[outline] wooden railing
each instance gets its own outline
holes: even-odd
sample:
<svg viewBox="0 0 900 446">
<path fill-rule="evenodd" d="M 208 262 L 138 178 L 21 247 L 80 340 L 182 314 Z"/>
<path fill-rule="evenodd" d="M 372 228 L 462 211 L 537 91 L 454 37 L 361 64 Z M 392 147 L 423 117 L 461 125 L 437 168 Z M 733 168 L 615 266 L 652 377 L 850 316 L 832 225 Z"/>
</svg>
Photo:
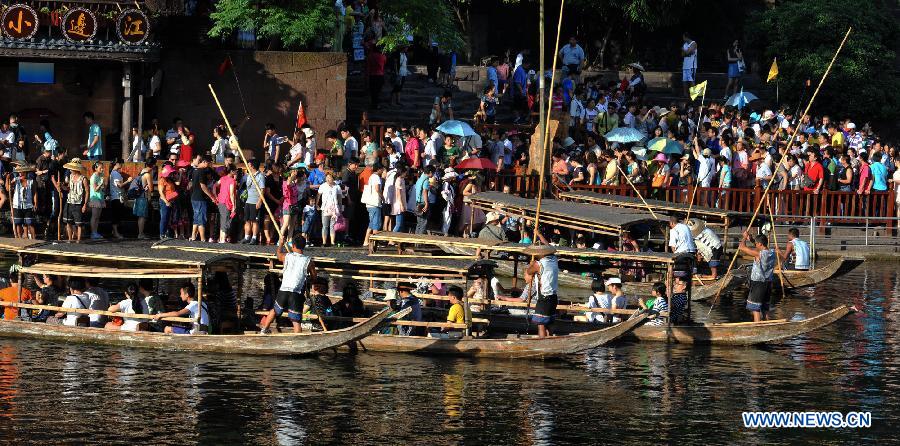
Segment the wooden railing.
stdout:
<svg viewBox="0 0 900 446">
<path fill-rule="evenodd" d="M 789 217 L 811 217 L 828 216 L 829 222 L 854 224 L 864 222 L 865 218 L 872 222 L 888 225 L 895 224 L 888 219 L 897 216 L 896 196 L 893 191 L 878 192 L 874 191 L 866 195 L 861 195 L 854 192 L 844 192 L 824 190 L 819 194 L 800 190 L 772 190 L 768 194 L 774 214 Z M 763 189 L 705 188 L 699 187 L 694 200 L 695 205 L 706 206 L 735 211 L 753 213 L 763 196 Z M 693 187 L 653 188 L 647 185 L 635 185 L 644 197 L 679 203 L 689 204 Z M 604 186 L 572 185 L 572 189 L 627 196 L 636 196 L 635 192 L 628 184 L 617 186 Z M 760 212 L 764 215 L 769 212 L 764 202 Z M 885 220 L 877 219 L 885 216 Z"/>
</svg>

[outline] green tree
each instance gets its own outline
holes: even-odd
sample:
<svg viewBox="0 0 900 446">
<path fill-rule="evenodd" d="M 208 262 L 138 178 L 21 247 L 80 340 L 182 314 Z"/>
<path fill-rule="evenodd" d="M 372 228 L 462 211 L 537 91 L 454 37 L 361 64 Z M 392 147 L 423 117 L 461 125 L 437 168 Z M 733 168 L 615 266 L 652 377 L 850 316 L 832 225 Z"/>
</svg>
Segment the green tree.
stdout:
<svg viewBox="0 0 900 446">
<path fill-rule="evenodd" d="M 748 41 L 759 49 L 764 58 L 760 63 L 767 69 L 773 58 L 777 57 L 782 99 L 796 104 L 806 79 L 813 79 L 813 87 L 825 70 L 848 27 L 852 26 L 853 30 L 817 98 L 813 108 L 818 113 L 829 113 L 842 117 L 882 120 L 896 118 L 900 104 L 900 79 L 894 74 L 898 29 L 894 15 L 887 2 L 880 0 L 870 0 L 863 8 L 856 0 L 791 0 L 779 2 L 772 7 L 751 17 L 748 26 Z"/>
<path fill-rule="evenodd" d="M 214 25 L 209 32 L 210 36 L 223 38 L 231 36 L 238 30 L 254 29 L 258 38 L 276 40 L 284 49 L 298 49 L 314 44 L 318 40 L 328 42 L 333 35 L 336 24 L 333 0 L 218 0 L 215 5 L 215 10 L 210 15 Z M 445 48 L 460 49 L 463 45 L 448 5 L 442 0 L 393 0 L 382 2 L 381 13 L 386 25 L 386 32 L 380 43 L 389 51 L 407 42 L 406 36 L 411 35 L 424 41 L 436 40 Z"/>
</svg>

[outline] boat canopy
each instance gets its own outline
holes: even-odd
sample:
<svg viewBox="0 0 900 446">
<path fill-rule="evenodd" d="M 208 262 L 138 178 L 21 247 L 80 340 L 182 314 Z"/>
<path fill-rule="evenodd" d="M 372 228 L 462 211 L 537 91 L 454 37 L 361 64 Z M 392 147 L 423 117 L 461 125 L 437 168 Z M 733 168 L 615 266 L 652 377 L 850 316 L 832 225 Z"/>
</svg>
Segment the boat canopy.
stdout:
<svg viewBox="0 0 900 446">
<path fill-rule="evenodd" d="M 139 279 L 143 278 L 158 279 L 195 279 L 201 277 L 201 268 L 118 268 L 52 263 L 37 263 L 20 269 L 21 273 L 40 274 L 46 274 L 60 276 L 92 277 L 118 279 Z"/>
<path fill-rule="evenodd" d="M 623 196 L 589 191 L 560 192 L 560 198 L 571 202 L 596 204 L 626 209 L 644 210 L 649 205 L 654 211 L 669 215 L 679 213 L 684 214 L 690 209 L 692 215 L 702 218 L 708 223 L 732 227 L 749 221 L 752 214 L 748 213 L 697 205 L 691 206 L 685 203 L 679 203 L 645 198 L 646 206 L 638 197 Z"/>
</svg>

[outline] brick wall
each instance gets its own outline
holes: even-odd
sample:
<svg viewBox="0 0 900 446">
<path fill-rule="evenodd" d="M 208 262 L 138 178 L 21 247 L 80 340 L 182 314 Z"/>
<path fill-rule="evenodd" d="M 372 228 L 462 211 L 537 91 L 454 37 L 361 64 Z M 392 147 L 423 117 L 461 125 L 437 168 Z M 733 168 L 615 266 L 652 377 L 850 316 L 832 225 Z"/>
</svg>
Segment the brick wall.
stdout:
<svg viewBox="0 0 900 446">
<path fill-rule="evenodd" d="M 289 134 L 293 129 L 299 100 L 303 101 L 308 122 L 316 130 L 320 147 L 325 144 L 324 133 L 346 119 L 346 83 L 347 63 L 345 54 L 250 51 L 234 51 L 230 53 L 233 63 L 232 70 L 219 77 L 217 70 L 227 56 L 224 52 L 189 49 L 168 49 L 163 53 L 161 63 L 164 74 L 161 91 L 156 101 L 157 114 L 166 129 L 174 116 L 181 117 L 197 135 L 201 147 L 207 148 L 211 143 L 211 128 L 221 120 L 206 83 L 212 83 L 227 114 L 241 139 L 242 147 L 261 155 L 261 144 L 265 123 L 274 123 L 280 134 Z M 249 119 L 244 119 L 244 111 L 233 73 L 238 77 Z"/>
</svg>

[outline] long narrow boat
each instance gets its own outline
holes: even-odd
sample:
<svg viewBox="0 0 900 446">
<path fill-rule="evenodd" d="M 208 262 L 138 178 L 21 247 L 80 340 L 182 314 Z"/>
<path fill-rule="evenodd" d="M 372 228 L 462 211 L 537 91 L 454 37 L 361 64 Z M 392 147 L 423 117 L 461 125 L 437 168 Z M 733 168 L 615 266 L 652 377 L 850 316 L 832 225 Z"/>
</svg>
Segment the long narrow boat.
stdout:
<svg viewBox="0 0 900 446">
<path fill-rule="evenodd" d="M 542 338 L 530 337 L 494 339 L 481 338 L 444 339 L 427 337 L 374 334 L 357 342 L 357 349 L 365 351 L 446 355 L 473 357 L 516 358 L 548 358 L 569 355 L 599 347 L 625 335 L 640 325 L 646 317 L 645 313 L 637 317 L 609 327 L 592 331 L 561 336 L 555 336 Z"/>
<path fill-rule="evenodd" d="M 780 320 L 756 322 L 722 323 L 695 325 L 676 325 L 671 327 L 646 325 L 639 327 L 630 333 L 628 337 L 632 337 L 641 341 L 651 341 L 686 344 L 751 345 L 778 341 L 808 333 L 831 324 L 854 311 L 851 307 L 844 305 L 808 319 L 797 321 Z"/>
<path fill-rule="evenodd" d="M 0 337 L 11 337 L 57 341 L 69 343 L 90 344 L 218 353 L 265 355 L 303 355 L 334 348 L 363 338 L 379 328 L 392 312 L 386 308 L 368 319 L 353 326 L 342 329 L 324 332 L 285 333 L 264 335 L 256 334 L 228 335 L 178 335 L 150 332 L 138 332 L 120 331 L 8 320 L 0 320 Z"/>
<path fill-rule="evenodd" d="M 864 259 L 859 257 L 845 256 L 841 256 L 825 266 L 820 268 L 805 271 L 799 270 L 793 270 L 775 271 L 782 276 L 786 288 L 790 289 L 811 286 L 843 275 L 851 271 L 863 263 Z M 780 280 L 776 277 L 774 282 L 775 286 L 780 286 Z"/>
<path fill-rule="evenodd" d="M 645 324 L 624 335 L 621 339 L 688 344 L 737 345 L 749 345 L 779 341 L 811 332 L 833 323 L 854 311 L 852 307 L 844 305 L 802 321 L 789 321 L 785 320 L 754 322 L 699 324 L 693 325 L 653 326 Z M 491 320 L 491 328 L 519 331 L 527 325 L 522 316 L 493 316 Z M 553 329 L 563 333 L 582 332 L 595 329 L 596 325 L 568 320 L 558 320 L 554 322 Z"/>
</svg>

